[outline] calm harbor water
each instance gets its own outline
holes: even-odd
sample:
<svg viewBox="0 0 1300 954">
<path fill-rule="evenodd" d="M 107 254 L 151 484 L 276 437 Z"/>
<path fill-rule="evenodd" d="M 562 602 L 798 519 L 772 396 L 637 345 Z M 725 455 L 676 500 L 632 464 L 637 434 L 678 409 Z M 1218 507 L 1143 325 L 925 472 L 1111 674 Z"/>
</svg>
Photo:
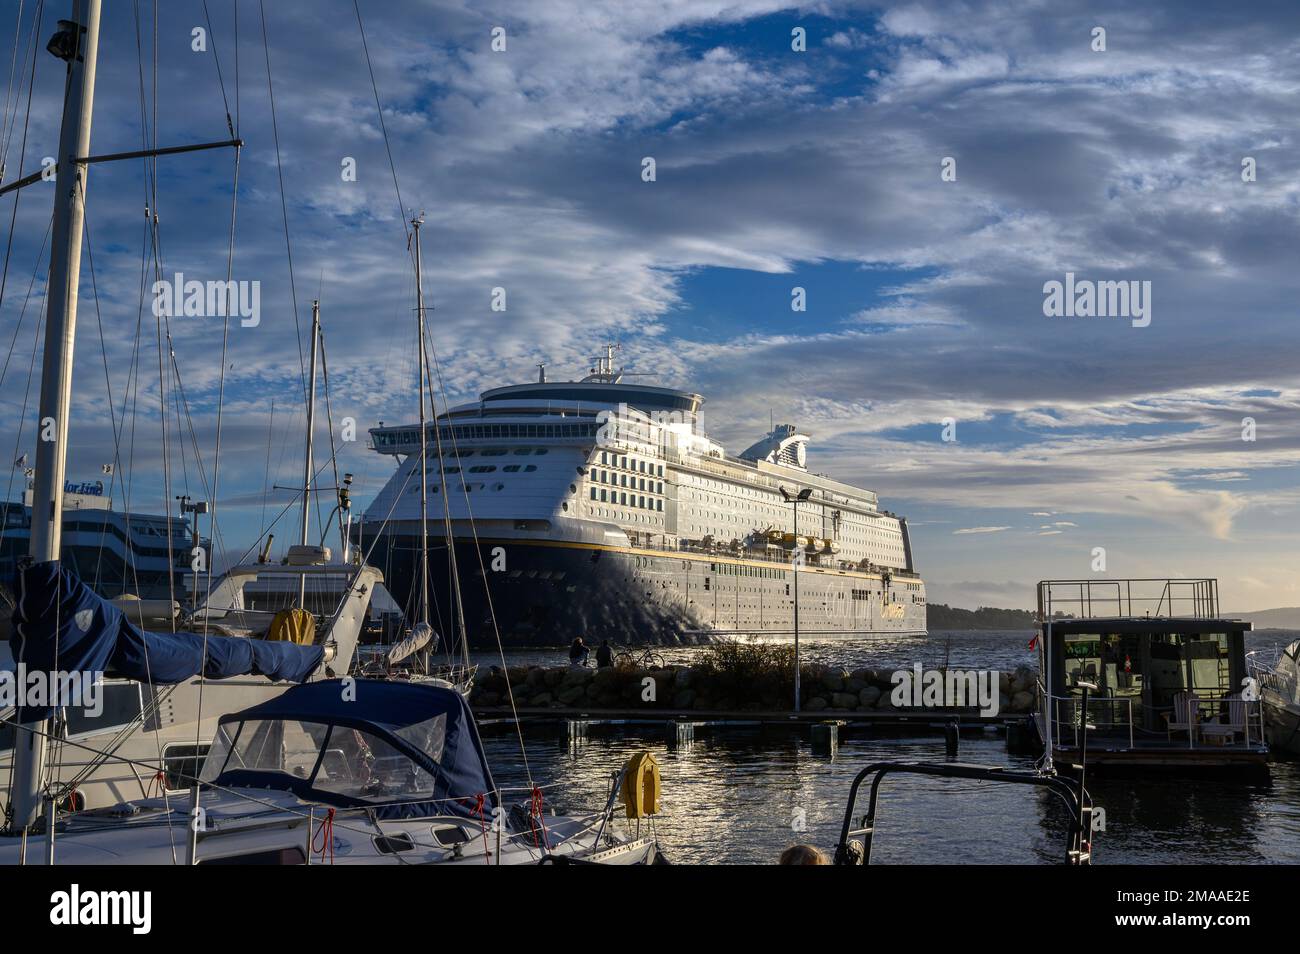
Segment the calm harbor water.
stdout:
<svg viewBox="0 0 1300 954">
<path fill-rule="evenodd" d="M 661 762 L 664 789 L 663 812 L 657 825 L 661 843 L 672 859 L 684 863 L 771 863 L 790 843 L 808 842 L 829 850 L 836 843 L 852 778 L 869 762 L 885 759 L 944 760 L 942 738 L 886 735 L 844 739 L 834 760 L 813 755 L 807 740 L 796 733 L 745 731 L 699 733 L 690 749 L 669 752 L 662 731 L 596 727 L 586 742 L 572 750 L 541 726 L 529 730 L 525 737 L 532 778 L 545 786 L 547 807 L 580 810 L 604 802 L 610 775 L 634 752 L 648 748 Z M 1275 761 L 1267 781 L 1090 778 L 1093 800 L 1106 809 L 1107 829 L 1097 840 L 1096 864 L 1300 863 L 1300 762 Z M 1062 858 L 1066 828 L 1061 806 L 1041 792 L 972 781 L 893 777 L 884 784 L 872 863 L 1057 863 Z M 908 665 L 948 657 L 952 666 L 1010 669 L 1034 663 L 1026 633 L 962 632 L 915 640 L 801 641 L 809 659 L 845 667 Z M 513 733 L 489 730 L 484 741 L 499 786 L 525 786 L 528 780 Z M 961 738 L 960 761 L 1030 768 L 1033 758 L 1009 755 L 1001 738 L 991 735 Z M 562 663 L 564 651 L 508 653 L 507 663 Z M 1297 634 L 1266 630 L 1250 635 L 1250 649 L 1288 643 Z M 687 662 L 698 648 L 661 651 L 670 662 Z"/>
<path fill-rule="evenodd" d="M 909 668 L 919 660 L 928 667 L 942 665 L 946 659 L 950 667 L 971 669 L 986 668 L 1010 671 L 1021 665 L 1037 668 L 1037 651 L 1028 648 L 1035 631 L 935 631 L 926 636 L 898 636 L 894 635 L 800 638 L 800 653 L 802 662 L 835 665 L 850 671 L 857 668 Z M 547 649 L 506 650 L 505 658 L 507 665 L 567 665 L 567 646 Z M 1286 645 L 1300 637 L 1300 631 L 1262 630 L 1246 634 L 1247 650 Z M 699 646 L 649 647 L 669 664 L 688 664 L 705 648 Z M 482 666 L 501 665 L 498 652 L 472 653 L 472 661 Z M 792 643 L 792 637 L 764 637 L 763 641 L 773 643 Z M 641 649 L 631 647 L 630 652 L 639 653 Z"/>
</svg>

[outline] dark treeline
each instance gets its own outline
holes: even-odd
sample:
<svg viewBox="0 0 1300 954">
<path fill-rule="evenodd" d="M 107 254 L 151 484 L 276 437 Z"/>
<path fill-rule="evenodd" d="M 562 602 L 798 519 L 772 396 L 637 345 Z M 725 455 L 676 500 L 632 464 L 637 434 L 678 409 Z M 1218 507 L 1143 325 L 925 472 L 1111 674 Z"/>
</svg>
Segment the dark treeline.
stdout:
<svg viewBox="0 0 1300 954">
<path fill-rule="evenodd" d="M 1035 615 L 1032 611 L 1024 610 L 983 607 L 973 610 L 951 607 L 944 604 L 929 603 L 927 607 L 927 628 L 932 632 L 938 630 L 1004 630 L 1036 628 Z"/>
</svg>

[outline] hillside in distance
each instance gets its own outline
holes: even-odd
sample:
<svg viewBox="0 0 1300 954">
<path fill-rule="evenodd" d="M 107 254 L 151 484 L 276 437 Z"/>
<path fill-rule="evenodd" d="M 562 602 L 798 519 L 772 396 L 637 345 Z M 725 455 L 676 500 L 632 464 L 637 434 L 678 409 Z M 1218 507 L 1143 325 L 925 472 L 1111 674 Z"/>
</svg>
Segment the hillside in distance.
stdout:
<svg viewBox="0 0 1300 954">
<path fill-rule="evenodd" d="M 958 608 L 939 603 L 930 603 L 927 607 L 927 628 L 930 632 L 945 630 L 1023 630 L 1036 628 L 1035 613 L 1027 610 L 983 607 L 973 610 Z"/>
<path fill-rule="evenodd" d="M 1238 618 L 1251 622 L 1255 629 L 1286 629 L 1293 630 L 1300 629 L 1300 607 L 1283 607 L 1249 612 L 1232 612 L 1224 614 L 1229 618 Z"/>
</svg>

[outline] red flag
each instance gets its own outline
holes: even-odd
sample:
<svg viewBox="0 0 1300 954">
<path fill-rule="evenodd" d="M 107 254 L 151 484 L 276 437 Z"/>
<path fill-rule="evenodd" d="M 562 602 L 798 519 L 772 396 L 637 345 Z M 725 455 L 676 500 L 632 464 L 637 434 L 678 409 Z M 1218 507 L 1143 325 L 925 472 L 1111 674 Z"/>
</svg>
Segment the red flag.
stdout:
<svg viewBox="0 0 1300 954">
<path fill-rule="evenodd" d="M 1036 648 L 1038 641 L 1038 635 L 1036 632 L 1028 644 L 1028 648 L 1032 650 Z"/>
</svg>

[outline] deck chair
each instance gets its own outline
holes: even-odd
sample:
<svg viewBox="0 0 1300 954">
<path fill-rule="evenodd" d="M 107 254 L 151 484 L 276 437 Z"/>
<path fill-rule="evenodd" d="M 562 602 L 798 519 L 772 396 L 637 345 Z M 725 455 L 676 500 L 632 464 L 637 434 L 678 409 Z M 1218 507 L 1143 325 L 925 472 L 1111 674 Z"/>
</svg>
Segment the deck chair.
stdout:
<svg viewBox="0 0 1300 954">
<path fill-rule="evenodd" d="M 1204 737 L 1227 738 L 1229 742 L 1233 741 L 1238 734 L 1246 735 L 1248 728 L 1248 703 L 1238 694 L 1224 698 L 1227 708 L 1226 718 L 1221 717 L 1220 721 L 1205 723 L 1200 727 Z"/>
<path fill-rule="evenodd" d="M 1173 712 L 1167 715 L 1168 722 L 1167 727 L 1170 737 L 1175 732 L 1189 733 L 1189 745 L 1194 739 L 1194 735 L 1199 719 L 1199 710 L 1197 697 L 1193 693 L 1182 692 L 1175 694 L 1173 701 Z"/>
</svg>

